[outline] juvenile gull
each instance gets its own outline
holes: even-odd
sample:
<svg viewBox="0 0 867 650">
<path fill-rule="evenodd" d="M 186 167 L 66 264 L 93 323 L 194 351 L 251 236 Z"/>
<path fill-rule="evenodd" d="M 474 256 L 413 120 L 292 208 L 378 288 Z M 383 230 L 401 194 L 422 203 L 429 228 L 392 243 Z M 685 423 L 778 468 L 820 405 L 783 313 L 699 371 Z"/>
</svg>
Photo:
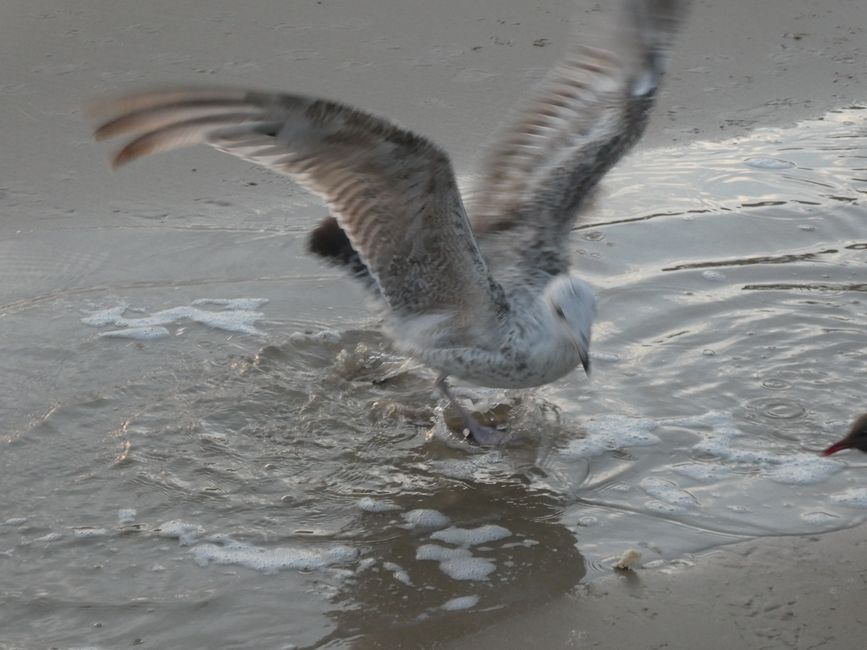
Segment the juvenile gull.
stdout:
<svg viewBox="0 0 867 650">
<path fill-rule="evenodd" d="M 553 68 L 491 148 L 480 181 L 465 209 L 448 155 L 429 140 L 372 115 L 329 100 L 245 89 L 213 87 L 180 87 L 136 93 L 95 103 L 91 112 L 103 122 L 96 130 L 97 139 L 126 136 L 131 139 L 112 159 L 116 168 L 143 156 L 202 143 L 284 174 L 324 199 L 332 213 L 311 233 L 310 250 L 343 268 L 365 284 L 382 308 L 385 328 L 400 350 L 440 372 L 436 386 L 460 413 L 472 437 L 482 445 L 500 442 L 502 433 L 478 424 L 455 399 L 445 381 L 449 375 L 487 387 L 520 388 L 541 385 L 564 376 L 580 363 L 589 372 L 589 349 L 596 302 L 591 288 L 569 269 L 568 235 L 597 182 L 640 137 L 646 125 L 684 4 L 683 0 L 626 0 L 604 31 L 587 37 Z"/>
</svg>

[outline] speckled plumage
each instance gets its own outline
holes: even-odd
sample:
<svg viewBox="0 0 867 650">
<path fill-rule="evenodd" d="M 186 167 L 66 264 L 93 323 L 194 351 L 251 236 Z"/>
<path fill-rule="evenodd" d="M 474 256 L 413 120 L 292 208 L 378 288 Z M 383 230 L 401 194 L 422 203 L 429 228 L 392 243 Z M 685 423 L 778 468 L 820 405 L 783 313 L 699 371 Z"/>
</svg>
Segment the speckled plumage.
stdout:
<svg viewBox="0 0 867 650">
<path fill-rule="evenodd" d="M 124 135 L 132 138 L 113 158 L 116 167 L 150 154 L 202 143 L 287 175 L 324 199 L 337 221 L 326 220 L 311 234 L 310 249 L 365 282 L 385 307 L 385 327 L 401 349 L 443 373 L 491 387 L 528 387 L 553 381 L 589 359 L 590 330 L 595 311 L 592 291 L 569 270 L 568 234 L 594 186 L 643 133 L 684 0 L 626 0 L 618 20 L 609 21 L 608 42 L 576 46 L 549 74 L 492 146 L 480 180 L 465 209 L 447 153 L 425 138 L 363 112 L 335 102 L 296 95 L 227 88 L 178 88 L 139 93 L 95 103 L 92 112 L 104 121 L 95 133 L 99 139 Z"/>
</svg>

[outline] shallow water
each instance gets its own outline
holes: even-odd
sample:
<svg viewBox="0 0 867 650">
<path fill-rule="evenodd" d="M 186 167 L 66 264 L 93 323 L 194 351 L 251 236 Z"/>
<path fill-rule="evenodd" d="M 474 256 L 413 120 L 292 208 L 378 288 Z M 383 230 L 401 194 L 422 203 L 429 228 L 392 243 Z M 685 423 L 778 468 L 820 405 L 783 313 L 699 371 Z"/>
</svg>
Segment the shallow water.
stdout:
<svg viewBox="0 0 867 650">
<path fill-rule="evenodd" d="M 848 107 L 790 129 L 763 129 L 738 139 L 637 152 L 609 177 L 592 215 L 575 232 L 576 263 L 600 297 L 592 382 L 578 374 L 530 393 L 462 389 L 478 411 L 513 432 L 509 447 L 484 451 L 468 446 L 448 429 L 456 420 L 437 400 L 430 372 L 394 354 L 363 310 L 363 296 L 348 282 L 299 254 L 304 232 L 324 211 L 292 187 L 245 188 L 242 178 L 229 178 L 227 196 L 190 199 L 181 215 L 157 193 L 151 203 L 114 201 L 118 222 L 69 213 L 18 187 L 0 196 L 5 215 L 40 215 L 0 241 L 0 304 L 2 453 L 0 457 L 0 641 L 12 647 L 212 647 L 371 646 L 444 640 L 550 599 L 603 571 L 625 550 L 638 547 L 646 563 L 688 562 L 702 549 L 753 536 L 814 533 L 854 526 L 867 518 L 862 458 L 854 453 L 823 460 L 816 452 L 842 434 L 863 405 L 867 164 L 867 110 Z M 291 215 L 271 207 L 288 191 Z"/>
</svg>

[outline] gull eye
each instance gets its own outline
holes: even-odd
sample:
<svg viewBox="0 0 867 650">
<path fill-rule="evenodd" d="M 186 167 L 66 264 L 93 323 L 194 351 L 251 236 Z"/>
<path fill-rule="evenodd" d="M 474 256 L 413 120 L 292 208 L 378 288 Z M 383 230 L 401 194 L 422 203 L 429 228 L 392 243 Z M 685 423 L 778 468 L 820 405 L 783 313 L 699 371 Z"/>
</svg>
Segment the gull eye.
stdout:
<svg viewBox="0 0 867 650">
<path fill-rule="evenodd" d="M 566 318 L 563 309 L 558 305 L 556 305 L 554 309 L 555 313 L 560 319 L 565 320 L 566 320 Z"/>
</svg>

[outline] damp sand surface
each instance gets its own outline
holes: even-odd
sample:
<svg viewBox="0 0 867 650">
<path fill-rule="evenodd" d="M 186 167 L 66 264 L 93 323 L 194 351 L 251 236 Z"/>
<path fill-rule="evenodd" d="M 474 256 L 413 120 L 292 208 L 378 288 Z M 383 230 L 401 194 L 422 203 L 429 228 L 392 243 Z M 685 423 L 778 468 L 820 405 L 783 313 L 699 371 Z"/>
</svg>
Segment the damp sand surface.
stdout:
<svg viewBox="0 0 867 650">
<path fill-rule="evenodd" d="M 592 383 L 576 373 L 540 390 L 507 392 L 455 387 L 479 414 L 511 430 L 510 445 L 489 451 L 468 447 L 450 431 L 458 418 L 437 402 L 430 372 L 395 354 L 367 314 L 360 290 L 303 254 L 305 233 L 326 211 L 287 180 L 204 149 L 165 155 L 113 175 L 78 108 L 90 96 L 164 82 L 239 83 L 333 96 L 384 114 L 437 140 L 452 153 L 462 185 L 470 184 L 481 141 L 563 49 L 575 21 L 569 1 L 548 5 L 399 2 L 258 3 L 255 13 L 234 3 L 29 2 L 3 3 L 0 24 L 14 27 L 3 41 L 0 85 L 8 111 L 1 138 L 0 191 L 0 648 L 226 647 L 230 648 L 496 646 L 519 639 L 543 647 L 630 647 L 638 637 L 674 648 L 702 647 L 701 629 L 729 647 L 854 647 L 865 572 L 860 543 L 867 517 L 866 455 L 818 456 L 863 409 L 867 163 L 864 3 L 835 0 L 816 13 L 814 3 L 696 2 L 646 140 L 607 178 L 594 210 L 573 233 L 576 265 L 598 292 Z M 610 566 L 630 548 L 642 554 L 633 572 L 614 574 Z"/>
</svg>

